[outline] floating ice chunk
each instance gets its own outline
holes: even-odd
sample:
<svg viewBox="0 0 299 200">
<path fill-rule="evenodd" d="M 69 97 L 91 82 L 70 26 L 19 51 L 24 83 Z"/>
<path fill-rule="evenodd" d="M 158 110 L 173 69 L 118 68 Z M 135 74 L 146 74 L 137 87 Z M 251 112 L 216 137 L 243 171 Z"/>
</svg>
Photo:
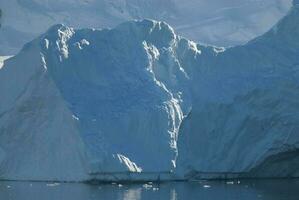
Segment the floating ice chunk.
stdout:
<svg viewBox="0 0 299 200">
<path fill-rule="evenodd" d="M 46 186 L 49 187 L 55 187 L 60 185 L 60 183 L 47 183 Z"/>
<path fill-rule="evenodd" d="M 147 190 L 151 189 L 152 187 L 153 189 L 153 185 L 149 184 L 144 184 L 143 187 L 144 188 Z"/>
</svg>

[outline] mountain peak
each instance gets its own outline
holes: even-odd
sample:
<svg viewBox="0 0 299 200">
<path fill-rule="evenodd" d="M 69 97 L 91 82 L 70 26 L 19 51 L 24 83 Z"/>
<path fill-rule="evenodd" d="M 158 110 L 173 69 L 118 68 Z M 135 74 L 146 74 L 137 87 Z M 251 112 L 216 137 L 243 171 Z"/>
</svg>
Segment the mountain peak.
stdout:
<svg viewBox="0 0 299 200">
<path fill-rule="evenodd" d="M 176 37 L 176 35 L 173 28 L 165 22 L 157 21 L 149 19 L 144 19 L 142 20 L 135 20 L 123 23 L 116 27 L 117 31 L 131 35 L 131 37 L 133 33 L 135 38 L 139 38 L 139 40 L 145 40 L 150 41 L 157 45 L 159 47 L 165 47 L 169 46 Z"/>
</svg>

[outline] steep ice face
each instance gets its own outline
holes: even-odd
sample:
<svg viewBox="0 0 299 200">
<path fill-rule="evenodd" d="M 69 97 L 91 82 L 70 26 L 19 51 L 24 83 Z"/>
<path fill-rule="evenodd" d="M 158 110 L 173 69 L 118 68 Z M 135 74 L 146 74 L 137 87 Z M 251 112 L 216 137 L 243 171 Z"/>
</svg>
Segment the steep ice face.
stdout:
<svg viewBox="0 0 299 200">
<path fill-rule="evenodd" d="M 299 29 L 298 23 L 299 19 L 299 12 L 298 7 L 294 7 L 285 18 L 266 34 L 250 42 L 246 45 L 228 49 L 214 57 L 204 57 L 200 59 L 203 65 L 192 72 L 195 78 L 193 84 L 193 97 L 192 110 L 181 126 L 179 137 L 179 155 L 177 173 L 182 172 L 186 177 L 209 178 L 220 178 L 233 176 L 262 177 L 285 177 L 298 176 L 298 150 L 299 144 L 298 131 L 298 104 L 295 100 L 299 97 L 298 88 L 298 69 L 299 45 L 298 41 Z"/>
<path fill-rule="evenodd" d="M 52 26 L 44 35 L 25 46 L 21 53 L 12 59 L 3 69 L 0 76 L 4 80 L 12 76 L 13 71 L 17 71 L 16 79 L 9 80 L 0 86 L 0 91 L 7 95 L 1 99 L 0 109 L 1 117 L 1 145 L 5 153 L 18 145 L 29 151 L 23 158 L 26 165 L 26 172 L 30 173 L 29 168 L 39 167 L 31 178 L 37 180 L 51 179 L 59 176 L 64 180 L 72 180 L 71 174 L 76 172 L 74 179 L 90 177 L 105 173 L 124 173 L 129 172 L 158 173 L 169 173 L 174 170 L 177 156 L 177 143 L 179 128 L 184 116 L 191 108 L 187 86 L 188 76 L 177 59 L 177 51 L 180 41 L 184 41 L 185 54 L 196 56 L 199 52 L 195 52 L 196 45 L 175 35 L 173 29 L 165 23 L 147 20 L 124 23 L 112 30 L 95 30 L 89 29 L 77 30 L 61 25 Z M 44 151 L 33 151 L 39 147 L 29 147 L 17 142 L 11 147 L 4 142 L 10 140 L 9 133 L 20 134 L 20 138 L 26 138 L 29 131 L 27 128 L 32 128 L 30 141 L 39 141 L 43 147 L 51 149 L 47 144 L 52 143 L 55 152 L 74 151 L 74 156 L 70 155 L 69 160 L 60 160 L 60 155 L 50 154 L 47 160 L 52 160 L 50 167 L 54 170 L 52 174 L 43 174 L 37 173 L 47 167 L 47 163 L 38 165 L 30 159 L 35 158 L 39 163 L 42 156 L 46 156 Z M 16 177 L 23 179 L 29 178 L 25 172 L 18 172 L 13 176 L 9 169 L 17 168 L 16 163 L 11 163 L 10 158 L 17 157 L 9 154 L 2 163 L 2 177 Z M 74 170 L 63 176 L 60 172 L 66 170 L 59 166 L 64 164 L 73 165 Z M 21 120 L 26 126 L 20 125 L 14 130 L 12 126 Z M 54 142 L 63 140 L 67 142 L 67 146 L 61 146 Z M 36 106 L 32 112 L 34 102 L 41 102 L 41 106 Z M 22 59 L 33 57 L 30 61 L 22 63 Z M 19 113 L 19 106 L 29 112 Z M 14 81 L 18 83 L 11 89 Z M 49 141 L 49 137 L 58 139 Z M 37 78 L 40 83 L 34 82 Z M 17 100 L 20 105 L 16 107 Z M 55 95 L 55 100 L 50 96 Z M 76 170 L 81 170 L 79 174 Z"/>
<path fill-rule="evenodd" d="M 172 70 L 178 73 L 172 82 L 165 82 L 161 79 L 169 80 L 170 72 L 156 76 L 157 71 L 163 63 L 158 60 L 166 60 L 164 65 L 169 66 L 169 62 L 174 62 L 173 49 L 177 39 L 171 28 L 163 23 L 144 20 L 140 22 L 129 22 L 109 31 L 88 30 L 76 31 L 64 26 L 54 26 L 47 34 L 42 37 L 42 43 L 47 71 L 51 74 L 73 114 L 78 122 L 82 138 L 86 145 L 92 164 L 92 173 L 100 172 L 105 165 L 106 160 L 110 160 L 112 155 L 122 154 L 146 172 L 169 171 L 174 167 L 177 149 L 176 145 L 178 129 L 183 117 L 179 96 L 180 91 L 175 83 L 186 79 L 185 74 L 179 70 L 179 66 L 170 66 Z M 161 158 L 157 163 L 157 157 Z"/>
<path fill-rule="evenodd" d="M 44 70 L 42 61 L 37 54 L 40 50 L 35 43 L 31 43 L 32 47 L 27 46 L 26 50 L 6 62 L 4 67 L 0 71 L 1 86 L 0 87 L 1 94 L 0 113 L 0 135 L 1 139 L 0 144 L 0 177 L 4 179 L 17 180 L 52 180 L 81 181 L 87 179 L 87 171 L 83 143 L 77 130 L 76 125 L 71 116 L 71 112 L 67 108 L 64 101 L 61 101 L 61 96 L 52 79 Z"/>
<path fill-rule="evenodd" d="M 63 25 L 53 26 L 44 34 L 24 47 L 18 55 L 8 60 L 0 71 L 0 93 L 4 95 L 0 99 L 0 177 L 7 179 L 53 180 L 124 179 L 149 179 L 153 173 L 158 180 L 166 174 L 173 174 L 181 179 L 198 178 L 227 177 L 230 173 L 236 176 L 268 176 L 275 177 L 298 176 L 298 167 L 287 168 L 289 164 L 297 167 L 299 142 L 297 124 L 298 73 L 299 44 L 298 39 L 298 7 L 294 6 L 287 16 L 268 32 L 245 45 L 227 49 L 200 45 L 176 35 L 173 29 L 166 23 L 148 20 L 126 22 L 113 29 L 96 30 L 92 29 L 77 30 Z"/>
</svg>

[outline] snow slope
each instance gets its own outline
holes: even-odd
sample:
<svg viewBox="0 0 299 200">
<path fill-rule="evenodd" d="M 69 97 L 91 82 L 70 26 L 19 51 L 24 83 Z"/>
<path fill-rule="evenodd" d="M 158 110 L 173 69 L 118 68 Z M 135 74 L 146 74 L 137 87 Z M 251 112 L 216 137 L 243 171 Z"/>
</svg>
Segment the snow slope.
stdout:
<svg viewBox="0 0 299 200">
<path fill-rule="evenodd" d="M 227 49 L 200 45 L 177 35 L 171 27 L 165 23 L 150 20 L 132 21 L 124 23 L 113 29 L 82 29 L 78 30 L 62 25 L 55 25 L 44 34 L 24 46 L 20 53 L 7 61 L 0 71 L 0 113 L 0 178 L 12 180 L 48 180 L 81 181 L 94 179 L 105 180 L 148 180 L 237 177 L 298 177 L 299 148 L 297 101 L 299 95 L 298 91 L 299 23 L 299 6 L 294 1 L 294 6 L 287 15 L 270 31 L 245 45 Z"/>
<path fill-rule="evenodd" d="M 291 5 L 291 0 L 245 0 L 241 1 L 223 0 L 190 0 L 186 1 L 174 0 L 65 0 L 57 0 L 53 1 L 43 0 L 0 0 L 0 7 L 3 11 L 3 26 L 0 30 L 0 55 L 9 55 L 16 54 L 23 45 L 40 34 L 46 31 L 48 27 L 54 24 L 61 23 L 77 28 L 87 27 L 94 28 L 100 28 L 113 27 L 120 23 L 128 20 L 149 18 L 152 19 L 165 21 L 170 24 L 182 35 L 195 41 L 223 46 L 229 46 L 244 43 L 253 38 L 265 32 L 285 14 Z"/>
</svg>

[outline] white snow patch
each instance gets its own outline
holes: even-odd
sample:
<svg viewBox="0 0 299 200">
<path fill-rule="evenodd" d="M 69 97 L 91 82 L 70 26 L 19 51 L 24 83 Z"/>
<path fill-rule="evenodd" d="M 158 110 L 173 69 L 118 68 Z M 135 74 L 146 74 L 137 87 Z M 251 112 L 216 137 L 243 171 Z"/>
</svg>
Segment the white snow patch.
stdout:
<svg viewBox="0 0 299 200">
<path fill-rule="evenodd" d="M 223 47 L 215 47 L 213 48 L 214 52 L 218 54 L 218 53 L 222 53 L 227 49 Z"/>
<path fill-rule="evenodd" d="M 0 70 L 3 66 L 5 61 L 6 60 L 12 57 L 13 56 L 0 56 Z"/>
<path fill-rule="evenodd" d="M 45 58 L 45 56 L 41 53 L 40 52 L 42 64 L 44 69 L 47 70 L 47 64 Z"/>
<path fill-rule="evenodd" d="M 50 48 L 49 47 L 49 40 L 45 38 L 44 40 L 46 49 Z"/>
<path fill-rule="evenodd" d="M 88 45 L 86 46 L 90 45 L 90 42 L 85 39 L 83 39 L 80 41 L 81 45 Z"/>
<path fill-rule="evenodd" d="M 136 172 L 140 173 L 142 172 L 142 168 L 138 167 L 136 163 L 133 162 L 128 158 L 123 155 L 119 154 L 116 155 L 120 162 L 121 163 L 125 165 L 131 173 L 132 172 Z"/>
<path fill-rule="evenodd" d="M 196 54 L 195 57 L 197 54 L 201 54 L 201 50 L 199 50 L 197 44 L 196 43 L 192 41 L 188 41 L 189 48 L 193 50 Z"/>
<path fill-rule="evenodd" d="M 72 115 L 72 118 L 78 121 L 79 121 L 79 117 L 78 117 L 74 115 Z"/>
</svg>

